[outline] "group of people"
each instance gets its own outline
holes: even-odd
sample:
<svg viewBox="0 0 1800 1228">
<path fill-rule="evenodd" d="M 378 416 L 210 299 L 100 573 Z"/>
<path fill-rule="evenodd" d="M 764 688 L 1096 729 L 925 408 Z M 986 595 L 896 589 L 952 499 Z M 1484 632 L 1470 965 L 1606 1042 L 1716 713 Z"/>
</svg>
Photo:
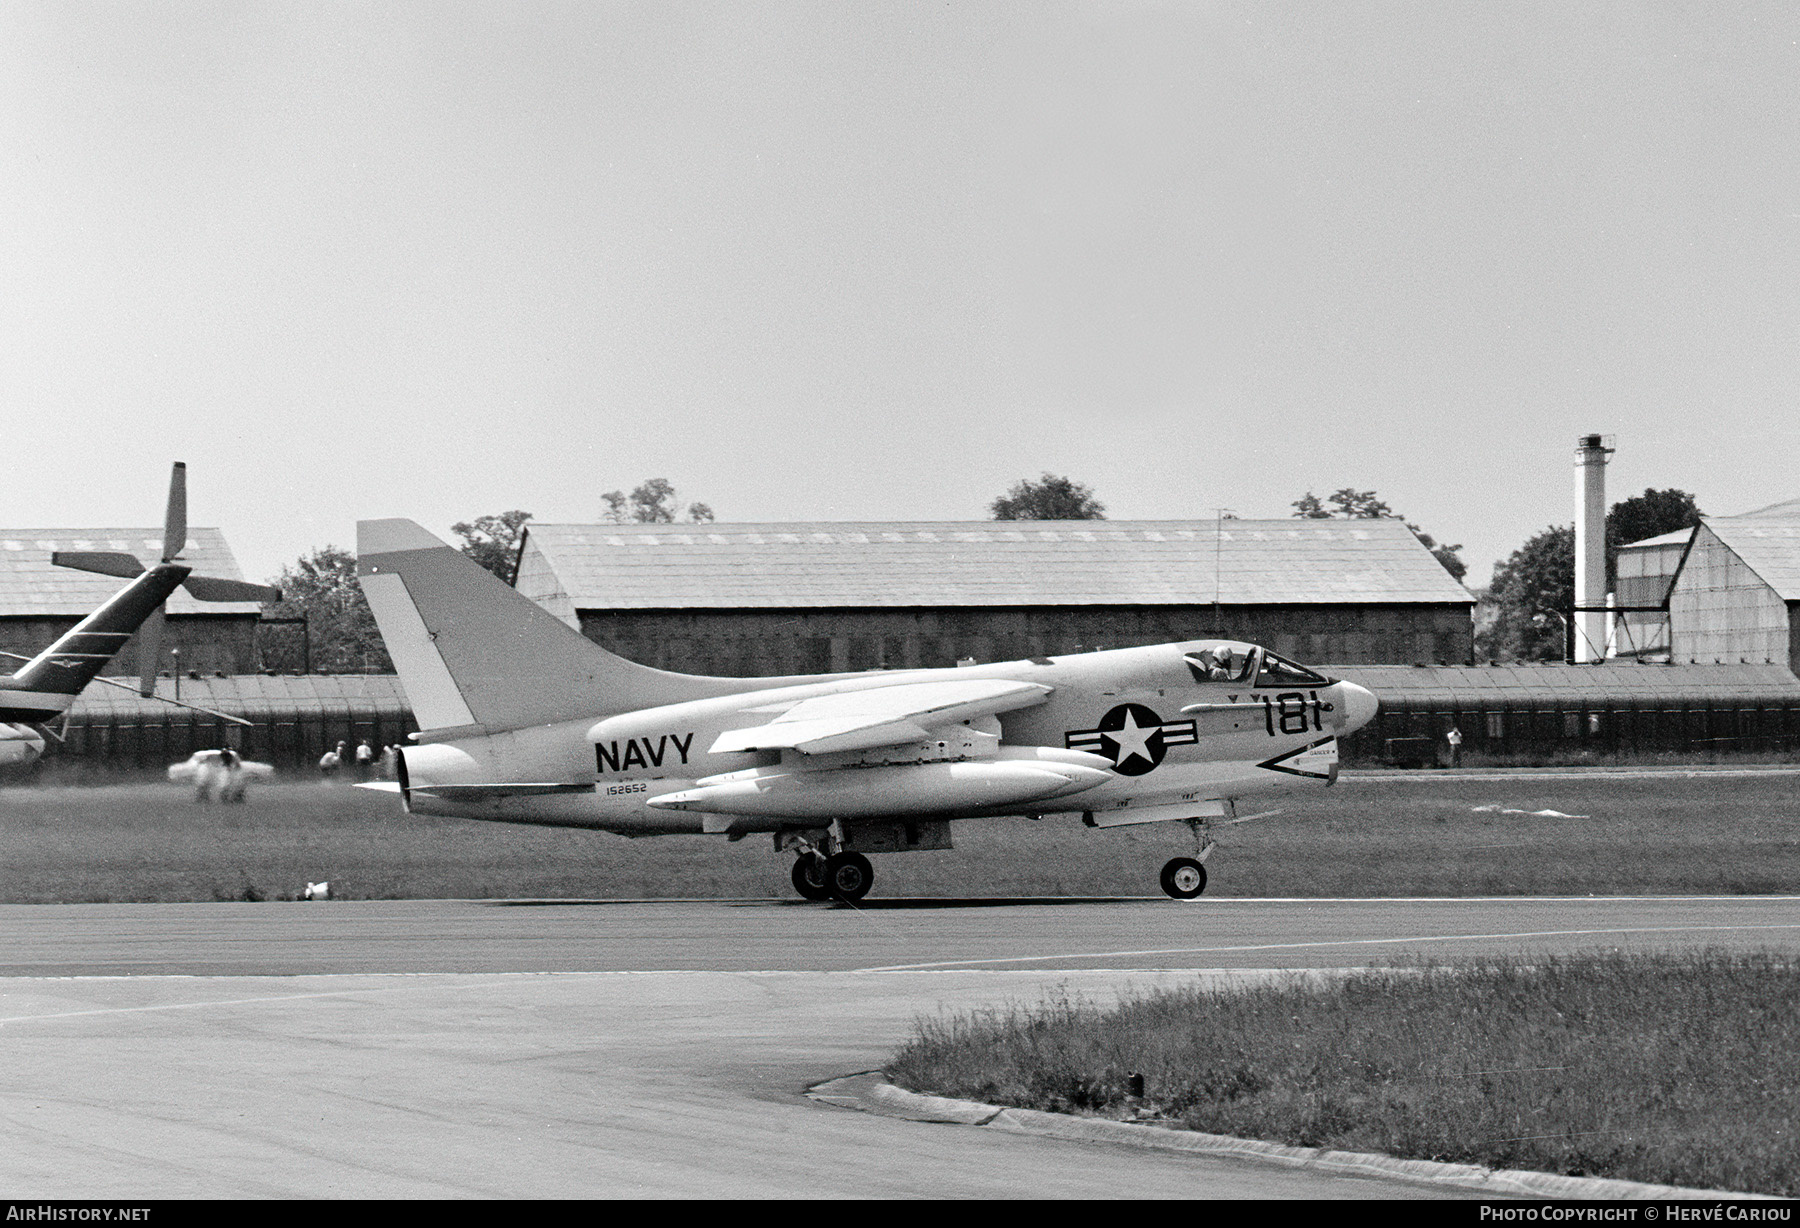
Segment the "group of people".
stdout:
<svg viewBox="0 0 1800 1228">
<path fill-rule="evenodd" d="M 215 801 L 226 804 L 240 804 L 245 801 L 247 786 L 247 775 L 243 768 L 242 759 L 233 748 L 227 746 L 210 755 L 203 754 L 196 757 L 192 780 L 195 790 L 195 801 L 203 803 Z"/>
<path fill-rule="evenodd" d="M 399 747 L 388 745 L 378 754 L 368 739 L 364 738 L 351 750 L 347 741 L 340 741 L 320 758 L 318 768 L 326 780 L 334 779 L 347 768 L 351 768 L 361 781 L 373 778 L 392 779 L 394 775 L 394 764 Z"/>
</svg>

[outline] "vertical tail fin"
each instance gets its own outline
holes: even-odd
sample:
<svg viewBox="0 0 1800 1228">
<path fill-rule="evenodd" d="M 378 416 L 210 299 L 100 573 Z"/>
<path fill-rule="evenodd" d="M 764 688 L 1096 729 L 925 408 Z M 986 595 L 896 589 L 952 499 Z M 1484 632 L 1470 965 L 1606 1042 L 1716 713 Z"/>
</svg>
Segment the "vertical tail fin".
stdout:
<svg viewBox="0 0 1800 1228">
<path fill-rule="evenodd" d="M 720 681 L 669 673 L 629 662 L 606 651 L 410 520 L 393 519 L 358 522 L 358 576 L 420 726 L 427 731 L 464 731 L 473 735 L 608 714 L 720 693 Z"/>
</svg>

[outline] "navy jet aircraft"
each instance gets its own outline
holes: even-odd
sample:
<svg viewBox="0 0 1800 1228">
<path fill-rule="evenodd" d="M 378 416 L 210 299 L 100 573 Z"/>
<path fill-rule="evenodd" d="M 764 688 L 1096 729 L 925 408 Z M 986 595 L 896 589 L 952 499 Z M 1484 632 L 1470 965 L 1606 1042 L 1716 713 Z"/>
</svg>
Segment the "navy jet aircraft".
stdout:
<svg viewBox="0 0 1800 1228">
<path fill-rule="evenodd" d="M 951 848 L 951 823 L 967 818 L 1078 813 L 1094 828 L 1183 820 L 1195 830 L 1196 856 L 1169 860 L 1160 885 L 1172 898 L 1193 898 L 1205 890 L 1209 819 L 1233 819 L 1237 799 L 1283 789 L 1325 786 L 1337 777 L 1337 737 L 1367 724 L 1378 708 L 1373 694 L 1247 643 L 1208 640 L 952 668 L 759 678 L 696 677 L 640 666 L 605 650 L 409 520 L 358 523 L 359 578 L 421 728 L 398 758 L 396 787 L 410 813 L 598 829 L 630 836 L 677 833 L 770 834 L 778 851 L 794 850 L 793 884 L 808 899 L 859 900 L 874 880 L 867 854 Z"/>
<path fill-rule="evenodd" d="M 53 552 L 53 564 L 130 579 L 130 583 L 37 656 L 9 676 L 0 676 L 0 765 L 29 763 L 43 752 L 46 736 L 54 738 L 74 701 L 140 628 L 141 694 L 149 698 L 154 692 L 163 620 L 163 604 L 178 586 L 202 601 L 279 601 L 277 589 L 236 580 L 196 576 L 179 558 L 187 543 L 185 463 L 173 465 L 160 563 L 148 568 L 134 556 L 123 552 Z M 206 709 L 198 709 L 242 725 L 248 722 Z M 199 707 L 164 699 L 183 707 Z"/>
</svg>

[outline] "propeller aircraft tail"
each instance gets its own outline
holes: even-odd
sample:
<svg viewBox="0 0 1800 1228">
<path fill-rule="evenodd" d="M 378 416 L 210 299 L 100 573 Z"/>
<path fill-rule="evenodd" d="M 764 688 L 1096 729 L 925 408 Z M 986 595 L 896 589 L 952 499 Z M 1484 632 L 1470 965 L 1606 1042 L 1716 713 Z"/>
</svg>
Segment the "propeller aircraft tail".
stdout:
<svg viewBox="0 0 1800 1228">
<path fill-rule="evenodd" d="M 0 679 L 0 721 L 42 722 L 62 717 L 74 700 L 189 574 L 188 567 L 163 563 L 143 573 L 11 676 Z"/>
<path fill-rule="evenodd" d="M 152 697 L 159 658 L 164 604 L 176 588 L 184 586 L 202 601 L 276 601 L 279 590 L 238 580 L 194 576 L 190 567 L 178 560 L 187 543 L 185 463 L 174 463 L 163 533 L 163 558 L 148 568 L 132 554 L 108 551 L 53 552 L 50 560 L 56 565 L 127 579 L 129 583 L 46 649 L 10 675 L 0 678 L 0 763 L 28 761 L 43 749 L 42 737 L 27 726 L 44 727 L 64 717 L 79 694 L 91 683 L 134 635 L 138 635 L 143 672 L 140 694 Z"/>
<path fill-rule="evenodd" d="M 281 599 L 278 589 L 237 580 L 196 576 L 185 566 L 177 568 L 181 573 L 131 625 L 134 631 L 141 625 L 139 656 L 141 663 L 140 696 L 153 697 L 160 655 L 164 620 L 163 603 L 176 586 L 185 586 L 195 599 L 212 602 L 273 602 Z M 164 522 L 162 569 L 174 565 L 187 546 L 187 495 L 185 462 L 174 462 Z M 137 577 L 147 572 L 140 560 L 124 552 L 53 552 L 52 561 L 55 565 L 120 577 Z M 83 686 L 111 657 L 108 653 L 83 682 Z"/>
</svg>

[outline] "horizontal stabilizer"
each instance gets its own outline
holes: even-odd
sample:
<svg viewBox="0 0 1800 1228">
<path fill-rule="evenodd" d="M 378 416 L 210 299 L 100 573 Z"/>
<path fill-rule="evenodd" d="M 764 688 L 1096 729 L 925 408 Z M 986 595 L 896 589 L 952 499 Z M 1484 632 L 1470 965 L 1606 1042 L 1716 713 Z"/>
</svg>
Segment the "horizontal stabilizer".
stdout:
<svg viewBox="0 0 1800 1228">
<path fill-rule="evenodd" d="M 124 552 L 57 551 L 52 553 L 51 560 L 54 565 L 126 579 L 134 578 L 144 572 L 144 566 L 135 556 Z"/>
</svg>

